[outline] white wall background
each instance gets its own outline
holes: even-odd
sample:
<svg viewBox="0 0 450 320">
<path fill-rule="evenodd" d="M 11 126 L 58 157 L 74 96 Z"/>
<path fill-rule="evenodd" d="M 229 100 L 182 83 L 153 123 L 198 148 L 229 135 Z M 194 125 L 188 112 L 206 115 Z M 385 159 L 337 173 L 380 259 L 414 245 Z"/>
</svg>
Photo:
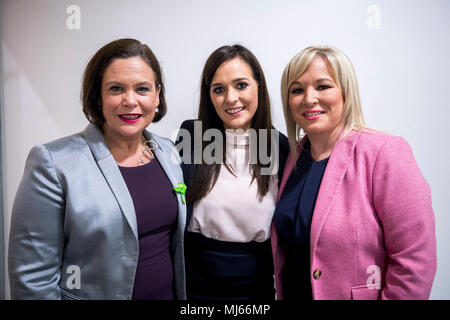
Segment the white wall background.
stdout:
<svg viewBox="0 0 450 320">
<path fill-rule="evenodd" d="M 1 122 L 5 243 L 7 249 L 12 202 L 23 172 L 26 156 L 33 145 L 47 142 L 82 130 L 88 124 L 82 112 L 79 97 L 82 72 L 89 58 L 103 45 L 118 38 L 131 37 L 148 44 L 160 60 L 165 77 L 168 106 L 167 116 L 160 123 L 151 125 L 150 130 L 169 137 L 183 120 L 196 116 L 201 70 L 206 59 L 212 51 L 222 45 L 239 43 L 249 48 L 258 58 L 265 72 L 271 96 L 275 126 L 285 133 L 279 86 L 282 70 L 291 57 L 306 46 L 316 44 L 328 44 L 338 47 L 350 57 L 357 72 L 366 120 L 370 126 L 405 138 L 410 143 L 422 172 L 431 187 L 438 245 L 438 268 L 431 295 L 431 299 L 450 299 L 450 217 L 450 170 L 447 165 L 450 158 L 448 124 L 450 117 L 448 80 L 450 68 L 448 54 L 450 47 L 450 0 L 399 0 L 395 1 L 331 0 L 308 1 L 304 0 L 226 0 L 153 0 L 147 1 L 89 0 L 1 0 L 0 16 L 1 64 Z M 71 15 L 65 12 L 70 5 L 77 5 L 81 11 L 80 29 L 69 29 L 66 24 Z M 9 298 L 9 287 L 7 283 L 5 296 Z"/>
</svg>

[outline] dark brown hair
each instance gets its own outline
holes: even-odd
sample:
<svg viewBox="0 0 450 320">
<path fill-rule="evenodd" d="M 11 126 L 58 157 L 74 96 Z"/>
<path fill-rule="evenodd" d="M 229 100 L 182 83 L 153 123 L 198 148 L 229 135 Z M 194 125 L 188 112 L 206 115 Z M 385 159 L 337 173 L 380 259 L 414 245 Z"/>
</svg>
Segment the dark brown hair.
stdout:
<svg viewBox="0 0 450 320">
<path fill-rule="evenodd" d="M 246 48 L 240 45 L 235 45 L 231 46 L 223 46 L 214 51 L 209 57 L 206 62 L 202 73 L 200 99 L 198 116 L 198 120 L 202 120 L 202 132 L 212 128 L 219 129 L 225 137 L 225 129 L 222 121 L 215 109 L 210 96 L 210 86 L 216 70 L 225 62 L 233 59 L 239 57 L 249 65 L 252 71 L 254 79 L 258 82 L 258 106 L 251 123 L 251 127 L 259 132 L 258 129 L 273 129 L 270 107 L 270 101 L 265 78 L 261 67 L 256 57 Z M 196 202 L 206 196 L 216 183 L 221 169 L 221 164 L 210 164 L 202 163 L 200 164 L 193 164 L 194 167 L 190 184 L 188 188 L 187 197 L 188 203 Z M 261 165 L 259 157 L 257 163 L 251 165 L 252 181 L 256 179 L 258 186 L 258 193 L 263 197 L 269 190 L 270 175 L 261 175 L 261 169 L 267 165 Z M 223 162 L 227 169 L 231 171 L 225 161 L 226 147 L 226 143 L 223 143 Z M 267 150 L 271 150 L 271 139 L 267 139 Z M 207 144 L 203 142 L 202 151 L 204 150 Z M 259 140 L 257 144 L 259 149 Z"/>
<path fill-rule="evenodd" d="M 149 47 L 134 39 L 126 38 L 113 41 L 107 44 L 97 51 L 88 63 L 83 75 L 81 98 L 84 113 L 88 121 L 101 128 L 105 121 L 99 100 L 101 102 L 101 85 L 104 73 L 106 69 L 114 60 L 135 57 L 139 57 L 148 64 L 155 74 L 155 85 L 157 89 L 160 85 L 159 103 L 158 110 L 152 122 L 157 122 L 163 118 L 167 109 L 165 98 L 165 88 L 162 79 L 162 74 L 159 62 Z"/>
</svg>

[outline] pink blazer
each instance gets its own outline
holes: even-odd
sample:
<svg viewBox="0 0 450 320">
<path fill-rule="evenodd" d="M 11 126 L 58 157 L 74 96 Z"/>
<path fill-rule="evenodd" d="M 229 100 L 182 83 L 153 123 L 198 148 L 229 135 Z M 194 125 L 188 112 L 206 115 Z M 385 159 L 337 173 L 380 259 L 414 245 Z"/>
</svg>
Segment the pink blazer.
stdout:
<svg viewBox="0 0 450 320">
<path fill-rule="evenodd" d="M 404 139 L 375 131 L 367 130 L 363 132 L 352 131 L 344 138 L 337 142 L 331 154 L 321 183 L 312 219 L 310 242 L 310 276 L 313 299 L 428 299 L 436 270 L 436 254 L 435 221 L 431 203 L 430 188 L 419 170 L 411 149 Z M 274 224 L 272 222 L 271 231 L 277 298 L 282 299 L 281 272 L 285 258 L 285 248 L 280 245 Z M 287 160 L 278 196 L 278 201 L 283 194 L 283 190 L 297 160 L 290 154 Z M 305 142 L 305 137 L 298 146 L 297 155 L 300 156 L 301 147 Z"/>
</svg>

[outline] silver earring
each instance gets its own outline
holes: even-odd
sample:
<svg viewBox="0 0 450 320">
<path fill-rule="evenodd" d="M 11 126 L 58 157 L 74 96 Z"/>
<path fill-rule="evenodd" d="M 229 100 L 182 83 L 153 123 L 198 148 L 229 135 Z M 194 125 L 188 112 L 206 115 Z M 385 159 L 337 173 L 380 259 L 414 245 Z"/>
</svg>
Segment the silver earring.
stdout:
<svg viewBox="0 0 450 320">
<path fill-rule="evenodd" d="M 157 106 L 155 109 L 156 114 L 157 113 L 159 112 L 159 108 Z"/>
</svg>

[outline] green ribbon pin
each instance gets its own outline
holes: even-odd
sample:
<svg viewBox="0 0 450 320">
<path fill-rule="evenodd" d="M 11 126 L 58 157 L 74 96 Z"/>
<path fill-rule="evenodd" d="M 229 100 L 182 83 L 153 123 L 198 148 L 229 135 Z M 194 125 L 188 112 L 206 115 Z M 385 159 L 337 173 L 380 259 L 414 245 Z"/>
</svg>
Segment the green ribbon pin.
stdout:
<svg viewBox="0 0 450 320">
<path fill-rule="evenodd" d="M 185 198 L 185 194 L 187 189 L 186 185 L 183 183 L 178 183 L 178 186 L 173 188 L 177 193 L 181 194 L 181 196 L 183 204 L 187 203 L 186 202 Z"/>
</svg>

